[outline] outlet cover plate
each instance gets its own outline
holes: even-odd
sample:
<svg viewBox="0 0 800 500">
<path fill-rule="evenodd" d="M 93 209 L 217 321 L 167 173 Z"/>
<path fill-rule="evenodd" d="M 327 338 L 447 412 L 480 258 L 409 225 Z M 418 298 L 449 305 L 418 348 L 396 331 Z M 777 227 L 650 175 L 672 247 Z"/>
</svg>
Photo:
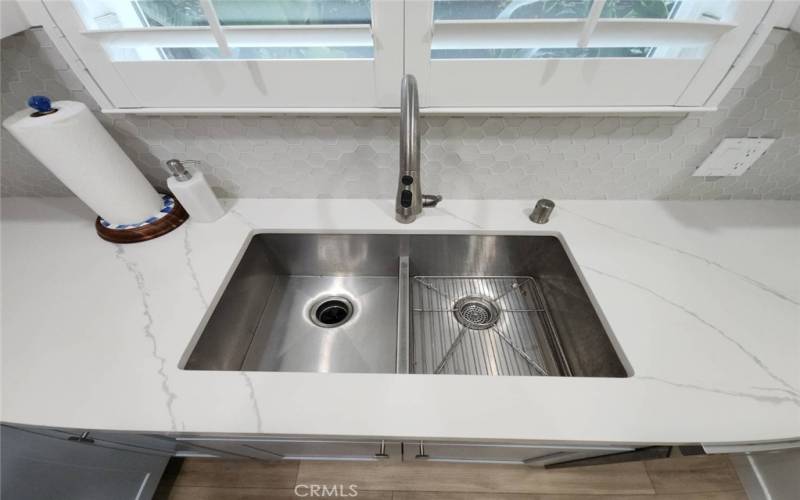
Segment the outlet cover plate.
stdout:
<svg viewBox="0 0 800 500">
<path fill-rule="evenodd" d="M 767 149 L 776 139 L 770 138 L 727 138 L 722 140 L 718 146 L 694 172 L 693 176 L 713 177 L 720 176 L 740 176 L 757 160 L 762 156 Z"/>
</svg>

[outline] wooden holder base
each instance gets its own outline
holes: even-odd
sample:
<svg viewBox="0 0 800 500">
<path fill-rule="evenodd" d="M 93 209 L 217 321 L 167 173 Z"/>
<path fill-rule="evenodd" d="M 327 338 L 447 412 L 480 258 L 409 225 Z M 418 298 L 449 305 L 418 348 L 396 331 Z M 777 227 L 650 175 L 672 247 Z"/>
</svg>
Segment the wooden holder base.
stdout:
<svg viewBox="0 0 800 500">
<path fill-rule="evenodd" d="M 99 237 L 109 242 L 125 244 L 130 243 L 135 243 L 150 240 L 171 232 L 185 222 L 189 217 L 189 215 L 179 202 L 175 198 L 172 210 L 164 216 L 151 224 L 133 228 L 119 229 L 115 229 L 102 225 L 100 216 L 96 219 L 95 228 Z"/>
</svg>

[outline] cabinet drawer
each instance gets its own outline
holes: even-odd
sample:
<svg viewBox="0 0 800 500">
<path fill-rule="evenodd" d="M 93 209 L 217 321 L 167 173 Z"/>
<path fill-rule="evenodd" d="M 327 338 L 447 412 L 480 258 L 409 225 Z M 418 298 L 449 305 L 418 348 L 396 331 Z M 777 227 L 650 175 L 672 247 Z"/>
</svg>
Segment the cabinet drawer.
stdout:
<svg viewBox="0 0 800 500">
<path fill-rule="evenodd" d="M 404 460 L 420 460 L 454 462 L 499 463 L 537 465 L 549 465 L 554 463 L 628 451 L 634 449 L 627 447 L 585 447 L 554 445 L 539 445 L 541 446 L 483 443 L 468 443 L 429 441 L 415 441 L 413 442 L 404 442 Z"/>
<path fill-rule="evenodd" d="M 304 440 L 244 438 L 179 438 L 179 442 L 197 446 L 203 448 L 240 456 L 274 461 L 281 460 L 377 460 L 400 456 L 400 443 L 386 443 L 380 440 Z"/>
<path fill-rule="evenodd" d="M 796 450 L 800 450 L 800 440 L 783 441 L 759 443 L 747 443 L 720 445 L 703 445 L 702 447 L 707 454 L 729 454 L 748 453 L 771 452 Z"/>
</svg>

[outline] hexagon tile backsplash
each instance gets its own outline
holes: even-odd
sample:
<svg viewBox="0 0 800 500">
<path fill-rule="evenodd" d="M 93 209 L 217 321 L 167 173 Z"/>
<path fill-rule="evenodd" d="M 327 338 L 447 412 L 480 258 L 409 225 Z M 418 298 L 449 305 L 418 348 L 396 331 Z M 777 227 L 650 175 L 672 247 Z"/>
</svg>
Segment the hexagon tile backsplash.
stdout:
<svg viewBox="0 0 800 500">
<path fill-rule="evenodd" d="M 429 118 L 423 119 L 423 181 L 426 192 L 440 193 L 449 198 L 531 198 L 539 196 L 579 199 L 800 199 L 800 35 L 776 29 L 717 112 L 675 117 L 479 117 Z M 169 158 L 196 159 L 220 195 L 238 197 L 386 198 L 394 196 L 398 159 L 398 119 L 392 118 L 319 117 L 174 117 L 113 116 L 96 114 L 153 183 L 163 186 L 166 174 L 161 165 Z M 76 99 L 98 108 L 41 30 L 31 30 L 2 40 L 2 116 L 23 107 L 28 94 L 45 93 L 56 99 Z M 71 193 L 3 130 L 0 184 L 3 196 L 67 196 Z M 779 137 L 764 157 L 742 176 L 713 179 L 695 178 L 690 175 L 723 137 Z"/>
</svg>

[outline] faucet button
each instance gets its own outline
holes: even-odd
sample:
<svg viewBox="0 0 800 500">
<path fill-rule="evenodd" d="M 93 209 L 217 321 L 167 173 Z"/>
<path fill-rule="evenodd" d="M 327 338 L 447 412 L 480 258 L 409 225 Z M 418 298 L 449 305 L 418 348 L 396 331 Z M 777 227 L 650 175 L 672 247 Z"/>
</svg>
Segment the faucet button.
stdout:
<svg viewBox="0 0 800 500">
<path fill-rule="evenodd" d="M 414 182 L 414 178 L 411 176 L 407 175 L 403 175 L 401 178 L 401 183 L 406 186 L 410 185 Z"/>
<path fill-rule="evenodd" d="M 400 203 L 402 207 L 407 208 L 411 207 L 412 203 L 413 195 L 411 191 L 409 190 L 404 190 L 401 192 L 400 199 Z"/>
</svg>

